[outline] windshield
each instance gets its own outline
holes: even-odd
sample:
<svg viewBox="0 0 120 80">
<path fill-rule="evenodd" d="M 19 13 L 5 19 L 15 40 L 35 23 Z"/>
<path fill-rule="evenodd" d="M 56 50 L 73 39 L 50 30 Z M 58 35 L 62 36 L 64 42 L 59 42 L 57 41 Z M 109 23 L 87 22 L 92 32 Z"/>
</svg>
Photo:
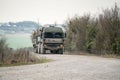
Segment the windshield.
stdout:
<svg viewBox="0 0 120 80">
<path fill-rule="evenodd" d="M 48 33 L 44 33 L 44 38 L 63 38 L 63 33 L 54 33 L 46 32 Z"/>
</svg>

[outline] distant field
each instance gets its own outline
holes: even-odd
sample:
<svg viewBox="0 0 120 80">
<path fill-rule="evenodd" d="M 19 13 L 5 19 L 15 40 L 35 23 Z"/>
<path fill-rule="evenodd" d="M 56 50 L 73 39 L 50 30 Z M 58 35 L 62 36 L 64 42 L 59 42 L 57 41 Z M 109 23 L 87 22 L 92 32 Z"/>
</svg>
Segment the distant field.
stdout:
<svg viewBox="0 0 120 80">
<path fill-rule="evenodd" d="M 28 47 L 32 47 L 32 44 L 30 34 L 25 34 L 21 33 L 23 34 L 7 34 L 4 36 L 7 40 L 8 46 L 14 49 Z"/>
</svg>

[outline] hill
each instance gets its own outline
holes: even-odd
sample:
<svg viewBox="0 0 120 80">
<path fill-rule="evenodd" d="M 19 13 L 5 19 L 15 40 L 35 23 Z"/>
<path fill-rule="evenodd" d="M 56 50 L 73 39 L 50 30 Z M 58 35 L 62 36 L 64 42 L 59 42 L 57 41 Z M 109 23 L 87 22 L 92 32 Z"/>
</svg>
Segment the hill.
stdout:
<svg viewBox="0 0 120 80">
<path fill-rule="evenodd" d="M 30 21 L 22 21 L 20 22 L 10 22 L 4 23 L 0 23 L 0 34 L 8 34 L 21 33 L 30 33 L 39 26 L 36 22 Z"/>
</svg>

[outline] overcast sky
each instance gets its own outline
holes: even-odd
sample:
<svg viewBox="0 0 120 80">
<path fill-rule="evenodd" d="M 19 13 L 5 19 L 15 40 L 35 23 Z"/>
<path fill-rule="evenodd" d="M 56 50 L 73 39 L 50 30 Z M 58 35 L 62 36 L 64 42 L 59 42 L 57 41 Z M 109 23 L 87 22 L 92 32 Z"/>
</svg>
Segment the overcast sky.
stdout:
<svg viewBox="0 0 120 80">
<path fill-rule="evenodd" d="M 79 15 L 83 15 L 85 13 L 91 13 L 93 15 L 100 13 L 103 10 L 101 9 L 109 8 L 113 6 L 115 2 L 116 1 L 119 6 L 120 4 L 120 0 L 0 0 L 0 22 L 5 22 L 14 21 L 12 22 L 27 20 L 31 21 L 35 21 L 37 22 L 39 18 L 39 22 L 43 24 L 53 23 L 57 22 L 58 23 L 64 23 L 64 22 L 68 17 L 72 17 L 76 14 Z"/>
</svg>

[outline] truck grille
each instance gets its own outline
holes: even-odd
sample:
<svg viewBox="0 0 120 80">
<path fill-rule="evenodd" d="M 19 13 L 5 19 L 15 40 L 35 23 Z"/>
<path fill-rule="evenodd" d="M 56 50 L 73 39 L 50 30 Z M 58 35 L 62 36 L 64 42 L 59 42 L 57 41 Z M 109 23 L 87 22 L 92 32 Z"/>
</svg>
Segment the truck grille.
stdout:
<svg viewBox="0 0 120 80">
<path fill-rule="evenodd" d="M 49 47 L 57 47 L 61 45 L 59 44 L 54 44 L 56 43 L 52 44 L 45 44 Z"/>
</svg>

